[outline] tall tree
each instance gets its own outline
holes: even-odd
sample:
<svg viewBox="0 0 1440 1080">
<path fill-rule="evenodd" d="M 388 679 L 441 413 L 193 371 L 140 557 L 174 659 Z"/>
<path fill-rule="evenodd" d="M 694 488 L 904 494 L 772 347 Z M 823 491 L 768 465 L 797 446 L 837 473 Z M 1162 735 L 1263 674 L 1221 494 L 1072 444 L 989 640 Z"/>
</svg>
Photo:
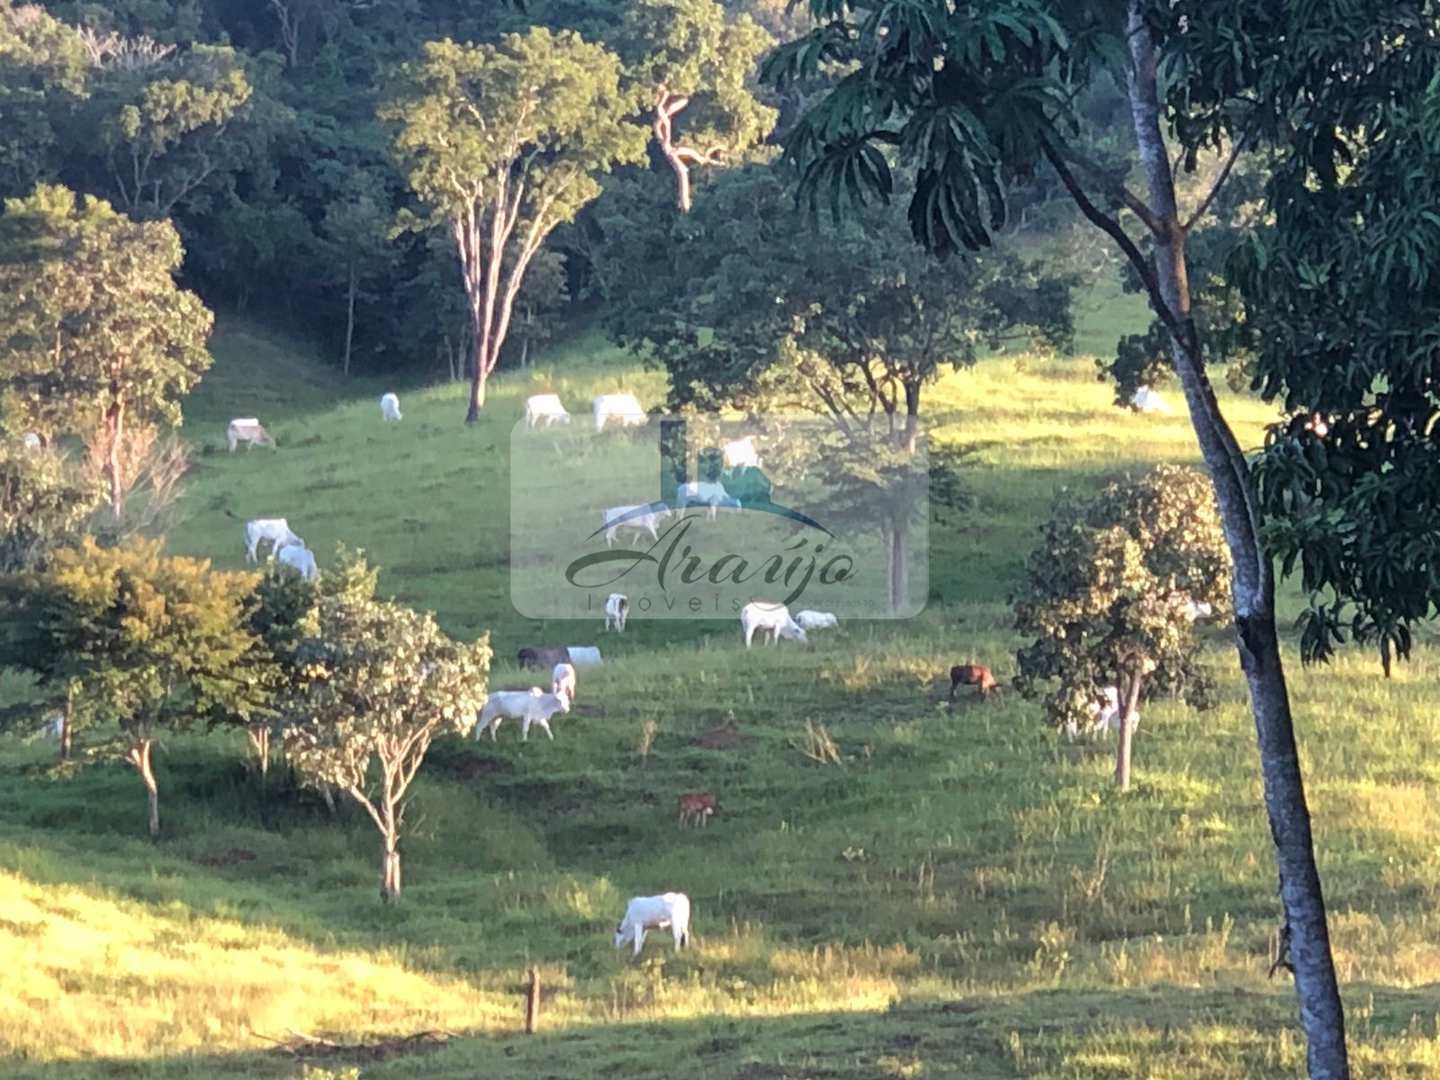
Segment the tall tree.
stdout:
<svg viewBox="0 0 1440 1080">
<path fill-rule="evenodd" d="M 498 363 L 516 299 L 527 269 L 549 233 L 599 194 L 598 177 L 618 164 L 642 160 L 644 130 L 629 122 L 617 57 L 569 32 L 554 33 L 539 27 L 506 37 L 497 45 L 468 46 L 446 41 L 426 43 L 423 59 L 404 65 L 380 116 L 398 125 L 394 146 L 411 186 L 424 205 L 421 216 L 410 218 L 417 227 L 441 227 L 451 231 L 461 264 L 473 336 L 472 382 L 466 421 L 475 423 L 484 404 L 487 379 Z"/>
<path fill-rule="evenodd" d="M 1253 137 L 1248 120 L 1260 107 L 1288 123 L 1297 95 L 1272 92 L 1287 78 L 1291 89 L 1342 84 L 1315 56 L 1312 4 L 1293 11 L 1254 1 L 1225 8 L 1135 0 L 1061 4 L 1043 0 L 985 3 L 924 0 L 859 12 L 848 0 L 811 0 L 817 29 L 773 55 L 767 73 L 780 84 L 842 72 L 828 94 L 810 109 L 789 135 L 787 149 L 803 170 L 802 189 L 813 202 L 825 194 L 838 214 L 847 201 L 891 194 L 890 151 L 919 170 L 908 208 L 912 234 L 933 249 L 983 248 L 1006 215 L 1008 177 L 1051 168 L 1085 217 L 1112 239 L 1141 280 L 1154 311 L 1171 336 L 1171 354 L 1217 500 L 1231 563 L 1237 647 L 1251 695 L 1289 946 L 1312 1076 L 1335 1080 L 1349 1076 L 1344 1023 L 1275 620 L 1275 571 L 1263 538 L 1262 509 L 1249 465 L 1214 396 L 1192 310 L 1185 240 L 1211 195 L 1187 210 L 1180 206 L 1172 161 L 1189 163 L 1228 135 L 1233 156 Z M 1095 165 L 1078 144 L 1077 92 L 1111 76 L 1125 87 L 1142 188 L 1133 192 L 1122 177 Z M 1380 42 L 1397 27 L 1355 28 L 1353 6 L 1336 1 L 1319 39 L 1349 50 L 1346 66 L 1370 64 L 1371 53 L 1356 41 Z M 1288 53 L 1289 67 L 1250 63 L 1234 41 L 1273 37 Z M 1154 254 L 1144 255 L 1129 231 L 1138 226 Z M 1223 186 L 1230 169 L 1220 168 L 1215 186 Z"/>
<path fill-rule="evenodd" d="M 147 793 L 149 834 L 159 836 L 159 789 L 152 762 L 153 743 L 163 730 L 186 730 L 198 721 L 224 716 L 245 724 L 264 704 L 260 643 L 245 626 L 246 604 L 254 582 L 250 575 L 212 571 L 206 561 L 162 556 L 160 541 L 142 541 L 104 549 L 87 536 L 79 547 L 56 551 L 49 570 L 25 583 L 23 604 L 8 606 L 7 616 L 28 621 L 43 648 L 28 650 L 22 660 L 45 684 L 73 692 L 91 718 L 118 723 L 124 736 L 125 757 L 139 775 Z"/>
<path fill-rule="evenodd" d="M 753 97 L 749 84 L 760 56 L 773 44 L 769 34 L 745 14 L 732 15 L 717 0 L 630 0 L 619 35 L 619 50 L 626 63 L 628 76 L 637 82 L 649 108 L 656 146 L 675 175 L 677 208 L 688 213 L 692 204 L 690 168 L 697 165 L 714 165 L 739 160 L 744 151 L 760 143 L 775 123 L 776 112 Z M 684 136 L 679 129 L 682 111 L 690 129 Z"/>
<path fill-rule="evenodd" d="M 1210 679 L 1198 663 L 1192 605 L 1207 604 L 1222 611 L 1230 593 L 1225 551 L 1211 486 L 1202 472 L 1175 466 L 1160 466 L 1141 476 L 1114 481 L 1088 499 L 1063 490 L 1042 533 L 1042 543 L 1028 559 L 1025 590 L 1015 604 L 1016 629 L 1031 641 L 1017 652 L 1017 686 L 1029 698 L 1043 695 L 1047 716 L 1055 727 L 1073 730 L 1091 723 L 1091 707 L 1107 685 L 1117 688 L 1120 710 L 1114 782 L 1124 791 L 1129 788 L 1137 703 L 1149 696 L 1169 691 L 1202 708 L 1210 703 Z"/>
<path fill-rule="evenodd" d="M 313 784 L 338 786 L 364 809 L 382 835 L 380 897 L 389 902 L 401 897 L 402 883 L 399 842 L 411 786 L 434 738 L 443 733 L 464 734 L 472 729 L 484 700 L 491 652 L 487 637 L 466 646 L 444 636 L 432 617 L 373 597 L 375 576 L 359 557 L 341 557 L 322 583 L 315 607 L 299 624 L 302 636 L 292 647 L 295 663 L 284 663 L 294 678 L 280 696 L 284 744 L 291 763 Z M 271 645 L 284 653 L 287 647 L 274 635 Z"/>
<path fill-rule="evenodd" d="M 121 520 L 126 487 L 122 458 L 127 423 L 179 425 L 180 401 L 212 363 L 205 345 L 214 317 L 195 295 L 178 287 L 174 277 L 183 259 L 179 237 L 169 222 L 135 222 L 117 213 L 104 200 L 76 197 L 63 187 L 41 186 L 29 198 L 9 200 L 0 222 L 0 351 L 8 357 L 0 371 L 0 395 L 11 429 L 82 434 L 104 459 L 114 520 Z"/>
<path fill-rule="evenodd" d="M 368 297 L 367 286 L 384 271 L 393 254 L 386 240 L 390 219 L 389 208 L 372 193 L 362 193 L 338 199 L 327 206 L 320 228 L 320 253 L 323 264 L 331 270 L 325 277 L 337 278 L 344 291 L 346 311 L 342 366 L 345 375 L 350 373 L 353 350 L 357 301 Z"/>
<path fill-rule="evenodd" d="M 43 568 L 53 550 L 78 539 L 88 518 L 104 500 L 103 487 L 92 482 L 79 470 L 73 469 L 60 455 L 49 449 L 32 449 L 11 438 L 0 444 L 0 575 Z"/>
</svg>

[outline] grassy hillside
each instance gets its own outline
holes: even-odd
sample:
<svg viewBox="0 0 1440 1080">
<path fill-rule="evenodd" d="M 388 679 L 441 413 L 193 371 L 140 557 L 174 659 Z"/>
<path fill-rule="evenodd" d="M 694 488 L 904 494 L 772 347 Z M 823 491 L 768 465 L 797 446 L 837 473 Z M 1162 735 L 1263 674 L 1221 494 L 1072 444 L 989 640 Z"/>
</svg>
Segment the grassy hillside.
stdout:
<svg viewBox="0 0 1440 1080">
<path fill-rule="evenodd" d="M 1003 602 L 1056 486 L 1194 454 L 1186 421 L 1118 412 L 1088 359 L 1045 360 L 1001 356 L 948 378 L 927 397 L 941 436 L 982 446 L 966 518 L 932 528 L 931 607 L 913 623 L 851 625 L 806 647 L 744 652 L 732 622 L 641 622 L 605 640 L 606 666 L 582 674 L 577 711 L 556 721 L 556 739 L 523 742 L 508 724 L 495 745 L 451 740 L 436 746 L 421 778 L 404 850 L 407 896 L 391 910 L 377 903 L 377 835 L 356 811 L 338 819 L 281 775 L 264 792 L 244 768 L 239 740 L 175 739 L 159 760 L 164 839 L 143 841 L 143 791 L 119 764 L 55 775 L 46 742 L 0 742 L 0 1046 L 13 1077 L 299 1077 L 309 1065 L 379 1077 L 1067 1078 L 1300 1076 L 1304 1062 L 1287 978 L 1266 979 L 1279 911 L 1250 721 L 1224 632 L 1211 632 L 1206 655 L 1225 672 L 1221 707 L 1204 715 L 1163 703 L 1148 708 L 1137 741 L 1137 786 L 1122 799 L 1108 787 L 1109 747 L 1057 744 L 1024 701 L 946 705 L 938 676 L 951 662 L 981 658 L 1008 676 L 1014 643 Z M 285 514 L 322 556 L 336 539 L 364 547 L 384 569 L 381 588 L 436 612 L 455 634 L 492 630 L 502 659 L 519 643 L 599 641 L 599 624 L 532 623 L 510 609 L 505 575 L 510 432 L 531 387 L 557 390 L 570 403 L 622 386 L 655 403 L 663 385 L 591 340 L 579 340 L 530 373 L 500 380 L 482 423 L 465 429 L 459 387 L 403 393 L 404 423 L 382 428 L 370 385 L 355 393 L 281 348 L 224 354 L 201 415 L 274 414 L 279 450 L 201 455 L 172 548 L 240 566 L 239 515 Z M 1369 657 L 1349 652 L 1325 671 L 1291 670 L 1303 751 L 1360 1076 L 1440 1076 L 1437 1022 L 1440 735 L 1434 654 L 1425 648 L 1387 684 Z M 639 963 L 610 947 L 626 896 L 675 888 L 691 894 L 696 947 L 678 955 L 653 938 Z M 296 1031 L 352 1043 L 435 1028 L 454 1033 L 445 1049 L 383 1060 L 358 1052 L 302 1061 L 273 1047 Z M 296 373 L 294 396 L 251 397 L 232 366 L 260 355 L 275 382 Z M 702 789 L 718 796 L 721 812 L 706 830 L 676 829 L 675 797 Z M 540 1035 L 520 1036 L 524 970 L 535 964 L 547 989 Z M 1098 309 L 1085 340 L 1109 341 L 1135 312 L 1123 296 Z M 1226 398 L 1246 442 L 1258 440 L 1266 408 Z M 809 757 L 808 729 L 823 723 L 841 753 L 838 765 Z M 701 738 L 733 720 L 738 736 Z"/>
</svg>

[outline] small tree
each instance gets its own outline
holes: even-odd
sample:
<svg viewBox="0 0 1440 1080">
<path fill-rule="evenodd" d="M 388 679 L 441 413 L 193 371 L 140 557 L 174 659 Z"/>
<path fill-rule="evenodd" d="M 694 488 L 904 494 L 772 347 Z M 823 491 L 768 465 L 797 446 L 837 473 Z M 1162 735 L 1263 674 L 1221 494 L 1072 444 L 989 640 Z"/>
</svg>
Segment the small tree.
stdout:
<svg viewBox="0 0 1440 1080">
<path fill-rule="evenodd" d="M 452 642 L 430 616 L 373 597 L 375 576 L 358 556 L 341 560 L 323 584 L 314 610 L 302 623 L 306 636 L 294 645 L 294 678 L 280 702 L 284 713 L 284 744 L 290 760 L 310 784 L 338 786 L 364 808 L 382 834 L 380 897 L 391 902 L 401 895 L 400 835 L 410 787 L 435 736 L 447 732 L 462 734 L 470 730 L 484 701 L 491 652 L 487 636 L 468 646 Z"/>
<path fill-rule="evenodd" d="M 617 164 L 640 161 L 644 152 L 644 130 L 626 120 L 629 105 L 620 87 L 620 64 L 612 53 L 573 34 L 535 27 L 524 34 L 507 34 L 498 45 L 466 46 L 449 41 L 427 42 L 422 60 L 403 65 L 381 117 L 398 125 L 394 146 L 413 190 L 426 205 L 424 216 L 409 219 L 415 226 L 444 228 L 452 234 L 461 265 L 472 330 L 472 380 L 467 422 L 479 420 L 488 378 L 498 363 L 517 294 L 532 260 L 549 234 L 599 195 L 598 177 Z"/>
<path fill-rule="evenodd" d="M 87 536 L 79 547 L 56 552 L 50 570 L 25 582 L 27 598 L 18 615 L 31 620 L 38 648 L 29 648 L 20 659 L 47 685 L 72 691 L 84 713 L 99 721 L 115 720 L 125 737 L 125 757 L 142 779 L 148 798 L 148 830 L 153 839 L 159 835 L 159 793 L 152 762 L 153 743 L 162 730 L 185 731 L 197 721 L 231 717 L 245 724 L 264 704 L 259 641 L 245 628 L 246 600 L 254 585 L 251 575 L 213 571 L 207 561 L 162 556 L 159 541 L 141 541 L 104 549 Z"/>
<path fill-rule="evenodd" d="M 174 283 L 184 253 L 177 233 L 169 222 L 135 222 L 117 213 L 103 200 L 76 197 L 64 187 L 42 186 L 26 199 L 9 200 L 0 222 L 0 353 L 9 356 L 0 378 L 7 428 L 13 431 L 73 432 L 82 436 L 103 462 L 115 521 L 121 521 L 127 484 L 123 460 L 128 423 L 179 425 L 180 401 L 212 363 L 205 345 L 214 317 L 197 297 Z"/>
<path fill-rule="evenodd" d="M 1121 723 L 1114 782 L 1123 790 L 1129 787 L 1136 704 L 1150 693 L 1170 692 L 1202 707 L 1208 706 L 1209 679 L 1196 661 L 1197 647 L 1188 605 L 1206 603 L 1218 608 L 1228 602 L 1229 586 L 1226 556 L 1212 489 L 1204 474 L 1183 467 L 1160 466 L 1141 477 L 1111 482 L 1094 498 L 1082 499 L 1063 491 L 1043 532 L 1043 542 L 1028 560 L 1026 591 L 1015 604 L 1017 631 L 1034 640 L 1017 652 L 1017 686 L 1026 697 L 1043 696 L 1048 719 L 1057 727 L 1089 724 L 1102 686 L 1118 688 Z"/>
</svg>

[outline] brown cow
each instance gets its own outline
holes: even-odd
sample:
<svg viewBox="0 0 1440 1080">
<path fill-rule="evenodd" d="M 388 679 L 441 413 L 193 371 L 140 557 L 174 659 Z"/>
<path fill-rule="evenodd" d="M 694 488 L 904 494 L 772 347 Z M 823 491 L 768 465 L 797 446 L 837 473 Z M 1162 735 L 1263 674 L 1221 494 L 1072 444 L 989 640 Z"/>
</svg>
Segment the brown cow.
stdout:
<svg viewBox="0 0 1440 1080">
<path fill-rule="evenodd" d="M 717 808 L 714 796 L 707 793 L 689 793 L 680 795 L 678 802 L 679 812 L 679 823 L 682 828 L 689 822 L 702 827 L 707 824 L 709 817 L 715 813 Z"/>
<path fill-rule="evenodd" d="M 985 698 L 999 691 L 999 685 L 988 667 L 981 665 L 957 665 L 952 667 L 950 672 L 951 684 L 949 700 L 954 702 L 959 686 L 968 685 L 977 687 L 980 698 Z"/>
</svg>

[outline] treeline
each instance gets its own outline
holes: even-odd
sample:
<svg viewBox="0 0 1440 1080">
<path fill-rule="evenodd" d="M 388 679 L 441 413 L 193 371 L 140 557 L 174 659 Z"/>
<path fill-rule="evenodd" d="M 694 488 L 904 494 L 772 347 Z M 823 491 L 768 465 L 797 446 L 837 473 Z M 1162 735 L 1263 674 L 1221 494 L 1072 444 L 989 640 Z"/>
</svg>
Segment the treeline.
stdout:
<svg viewBox="0 0 1440 1080">
<path fill-rule="evenodd" d="M 533 27 L 571 31 L 619 56 L 627 117 L 653 135 L 643 158 L 622 171 L 671 175 L 682 185 L 692 167 L 736 160 L 769 136 L 786 103 L 755 86 L 755 61 L 774 41 L 796 35 L 804 23 L 779 0 L 641 0 L 630 2 L 434 3 L 339 0 L 139 0 L 29 5 L 0 0 L 0 198 L 24 197 L 44 182 L 103 198 L 135 219 L 170 218 L 184 242 L 184 281 L 212 307 L 253 310 L 277 319 L 289 314 L 340 364 L 357 370 L 463 369 L 471 345 L 462 262 L 449 229 L 406 228 L 427 213 L 394 149 L 398 118 L 380 119 L 405 64 L 419 61 L 427 41 L 490 45 Z M 570 305 L 591 295 L 606 251 L 593 213 L 582 206 L 536 254 L 523 282 L 507 337 L 506 362 L 518 362 L 548 337 Z"/>
</svg>

